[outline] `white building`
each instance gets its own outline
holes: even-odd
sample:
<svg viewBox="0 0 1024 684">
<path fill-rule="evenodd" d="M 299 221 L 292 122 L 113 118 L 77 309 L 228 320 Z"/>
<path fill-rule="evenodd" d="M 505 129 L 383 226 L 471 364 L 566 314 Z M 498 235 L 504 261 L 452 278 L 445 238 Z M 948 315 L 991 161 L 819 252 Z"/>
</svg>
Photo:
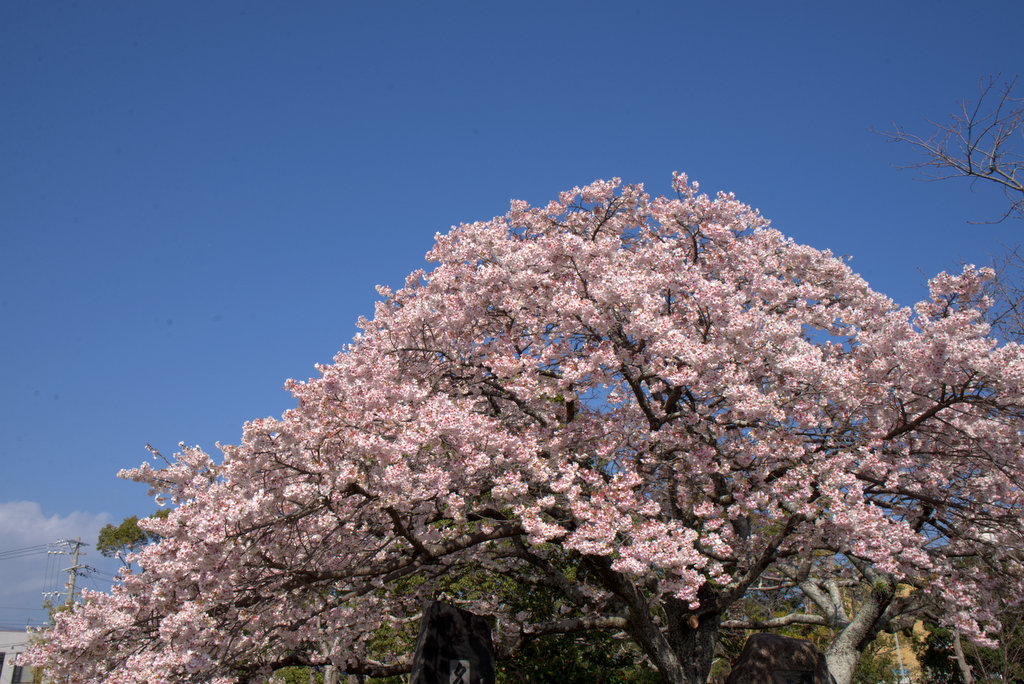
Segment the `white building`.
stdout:
<svg viewBox="0 0 1024 684">
<path fill-rule="evenodd" d="M 27 648 L 29 635 L 26 631 L 0 631 L 0 684 L 38 684 L 42 681 L 41 674 L 31 667 L 18 663 L 17 656 Z"/>
</svg>

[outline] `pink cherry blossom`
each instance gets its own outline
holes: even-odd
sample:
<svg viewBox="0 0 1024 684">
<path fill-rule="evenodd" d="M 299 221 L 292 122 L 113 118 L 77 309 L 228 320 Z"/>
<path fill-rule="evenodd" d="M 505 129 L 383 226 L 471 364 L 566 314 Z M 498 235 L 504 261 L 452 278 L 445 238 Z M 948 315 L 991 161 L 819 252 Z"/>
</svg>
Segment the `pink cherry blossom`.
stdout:
<svg viewBox="0 0 1024 684">
<path fill-rule="evenodd" d="M 543 620 L 511 611 L 495 596 L 474 597 L 466 607 L 496 617 L 498 654 L 512 653 L 525 635 L 602 628 L 624 629 L 669 682 L 703 682 L 718 631 L 766 574 L 786 577 L 819 607 L 791 620 L 836 627 L 829 663 L 840 682 L 849 649 L 900 617 L 928 609 L 973 638 L 984 639 L 992 625 L 991 598 L 996 592 L 1023 599 L 1024 353 L 992 338 L 984 321 L 986 270 L 937 275 L 926 301 L 905 309 L 873 290 L 839 258 L 789 240 L 731 194 L 706 195 L 677 173 L 672 197 L 650 198 L 641 187 L 601 180 L 537 209 L 517 200 L 506 217 L 458 226 L 435 239 L 429 271 L 416 271 L 398 291 L 380 288 L 382 299 L 356 339 L 307 382 L 288 381 L 297 404 L 279 419 L 254 419 L 218 462 L 198 448 L 184 448 L 163 468 L 144 465 L 121 475 L 146 484 L 173 507 L 169 517 L 143 523 L 163 539 L 139 552 L 110 594 L 87 594 L 76 610 L 60 614 L 32 654 L 34 662 L 73 682 L 221 682 L 245 680 L 285 663 L 333 663 L 352 672 L 385 674 L 405 671 L 410 653 L 375 653 L 371 636 L 383 626 L 414 625 L 421 603 L 439 592 L 444 576 L 483 570 L 558 594 L 559 611 Z M 863 619 L 840 620 L 827 611 L 829 572 L 852 574 L 872 588 Z"/>
</svg>

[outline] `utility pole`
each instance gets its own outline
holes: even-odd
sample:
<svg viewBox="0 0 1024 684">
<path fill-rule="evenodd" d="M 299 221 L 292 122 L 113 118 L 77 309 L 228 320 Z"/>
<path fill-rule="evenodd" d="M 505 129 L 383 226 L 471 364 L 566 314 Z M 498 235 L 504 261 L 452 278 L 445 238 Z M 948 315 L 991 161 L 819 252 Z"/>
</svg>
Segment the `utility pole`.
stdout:
<svg viewBox="0 0 1024 684">
<path fill-rule="evenodd" d="M 67 539 L 58 541 L 54 546 L 63 546 L 64 550 L 52 550 L 48 553 L 57 554 L 66 554 L 71 555 L 72 559 L 71 567 L 60 571 L 68 573 L 66 606 L 69 608 L 73 607 L 77 576 L 93 570 L 90 566 L 79 563 L 80 556 L 85 555 L 80 549 L 84 544 L 79 537 L 72 541 Z M 65 550 L 70 547 L 71 551 Z"/>
<path fill-rule="evenodd" d="M 67 605 L 69 608 L 73 606 L 76 578 L 80 567 L 79 564 L 80 549 L 81 545 L 80 537 L 76 538 L 73 554 L 72 566 L 66 570 L 69 574 Z"/>
</svg>

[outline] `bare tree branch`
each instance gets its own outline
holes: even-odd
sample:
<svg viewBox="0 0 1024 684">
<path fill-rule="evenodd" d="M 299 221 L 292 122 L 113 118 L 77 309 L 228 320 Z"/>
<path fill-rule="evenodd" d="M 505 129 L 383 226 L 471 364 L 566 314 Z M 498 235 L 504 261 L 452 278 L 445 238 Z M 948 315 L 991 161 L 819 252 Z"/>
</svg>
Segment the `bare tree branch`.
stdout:
<svg viewBox="0 0 1024 684">
<path fill-rule="evenodd" d="M 825 626 L 829 626 L 829 620 L 822 615 L 810 614 L 792 613 L 787 615 L 763 620 L 741 619 L 725 620 L 720 625 L 723 630 L 732 629 L 753 629 L 760 630 L 771 629 L 796 624 L 801 624 Z"/>
<path fill-rule="evenodd" d="M 998 223 L 1011 216 L 1024 220 L 1024 107 L 1024 99 L 1015 92 L 1017 77 L 999 85 L 997 76 L 982 79 L 979 96 L 975 102 L 963 100 L 949 122 L 942 124 L 929 122 L 935 129 L 929 137 L 921 137 L 894 123 L 891 132 L 876 131 L 891 141 L 911 144 L 923 155 L 920 161 L 902 167 L 922 170 L 921 178 L 927 180 L 942 180 L 959 177 L 970 178 L 972 183 L 981 180 L 1000 185 L 1010 204 L 999 219 L 979 223 Z"/>
<path fill-rule="evenodd" d="M 992 266 L 996 274 L 989 286 L 988 291 L 995 305 L 988 313 L 988 321 L 1006 340 L 1024 342 L 1024 255 L 1021 245 L 1011 247 L 1007 247 L 1003 255 L 993 259 Z"/>
</svg>

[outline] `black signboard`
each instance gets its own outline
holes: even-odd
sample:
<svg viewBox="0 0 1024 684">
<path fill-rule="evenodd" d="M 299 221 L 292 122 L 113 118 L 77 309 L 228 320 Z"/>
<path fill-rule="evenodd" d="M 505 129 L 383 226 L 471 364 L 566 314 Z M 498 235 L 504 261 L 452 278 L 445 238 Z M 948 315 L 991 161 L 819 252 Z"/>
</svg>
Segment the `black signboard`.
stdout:
<svg viewBox="0 0 1024 684">
<path fill-rule="evenodd" d="M 425 605 L 415 652 L 410 684 L 495 684 L 494 652 L 489 625 L 483 617 L 444 603 L 431 601 Z"/>
</svg>

